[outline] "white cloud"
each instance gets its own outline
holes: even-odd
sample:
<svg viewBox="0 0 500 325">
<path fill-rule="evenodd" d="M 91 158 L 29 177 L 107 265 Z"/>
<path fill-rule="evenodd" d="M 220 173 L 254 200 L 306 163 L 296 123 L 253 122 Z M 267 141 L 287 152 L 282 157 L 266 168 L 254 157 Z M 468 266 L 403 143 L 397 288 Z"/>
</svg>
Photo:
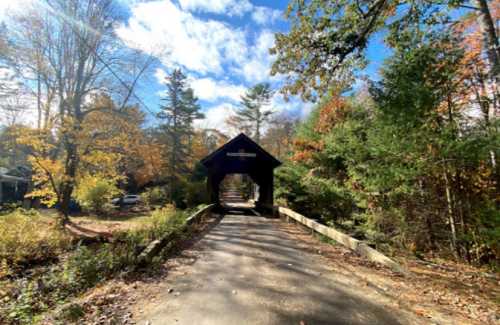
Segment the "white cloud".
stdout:
<svg viewBox="0 0 500 325">
<path fill-rule="evenodd" d="M 193 89 L 195 94 L 199 99 L 210 102 L 214 102 L 223 99 L 229 100 L 237 103 L 246 90 L 246 87 L 228 82 L 224 80 L 218 80 L 208 77 L 197 78 L 197 77 L 188 75 L 187 81 L 189 86 Z M 159 84 L 165 84 L 165 78 L 167 77 L 167 73 L 162 69 L 157 69 L 155 72 L 155 76 Z M 164 95 L 164 89 L 158 93 L 162 96 Z"/>
<path fill-rule="evenodd" d="M 155 75 L 154 73 L 156 79 L 159 84 L 165 84 L 166 80 L 167 74 L 163 69 L 158 68 L 157 70 L 156 68 Z"/>
<path fill-rule="evenodd" d="M 251 83 L 266 81 L 280 81 L 277 77 L 270 78 L 270 69 L 273 59 L 268 50 L 274 45 L 274 35 L 272 31 L 266 29 L 258 32 L 253 45 L 248 43 L 247 34 L 248 30 L 233 27 L 223 22 L 212 20 L 203 20 L 184 10 L 202 9 L 216 11 L 226 9 L 232 2 L 228 0 L 221 0 L 204 2 L 196 0 L 184 0 L 180 2 L 182 9 L 169 0 L 163 0 L 136 4 L 131 9 L 132 15 L 128 22 L 127 26 L 122 26 L 117 29 L 117 34 L 131 47 L 154 53 L 167 68 L 180 67 L 204 76 L 208 74 L 219 76 L 230 71 L 236 73 L 244 78 L 246 82 Z M 268 15 L 275 16 L 279 11 L 271 9 L 266 11 L 259 7 L 255 7 L 254 17 L 263 23 Z"/>
<path fill-rule="evenodd" d="M 223 103 L 209 108 L 204 112 L 205 116 L 205 119 L 195 121 L 195 127 L 202 128 L 210 128 L 227 131 L 231 129 L 226 123 L 226 119 L 230 116 L 234 115 L 234 113 L 237 109 L 235 105 L 227 103 Z"/>
<path fill-rule="evenodd" d="M 205 119 L 195 121 L 195 127 L 207 129 L 217 129 L 229 136 L 236 136 L 240 131 L 227 124 L 226 121 L 229 117 L 234 116 L 236 111 L 239 109 L 237 105 L 229 103 L 225 103 L 213 106 L 205 110 Z M 293 98 L 286 102 L 281 94 L 275 93 L 268 108 L 273 111 L 278 115 L 283 114 L 292 116 L 296 116 L 302 119 L 306 117 L 310 112 L 313 106 L 313 103 L 305 103 L 296 98 Z M 268 129 L 265 126 L 264 132 Z"/>
<path fill-rule="evenodd" d="M 276 114 L 285 113 L 290 115 L 297 116 L 300 118 L 305 118 L 311 111 L 314 106 L 314 104 L 310 102 L 304 102 L 296 97 L 291 97 L 287 102 L 281 93 L 276 92 L 273 96 L 271 100 L 270 107 Z"/>
<path fill-rule="evenodd" d="M 278 19 L 282 18 L 282 12 L 279 10 L 261 6 L 256 6 L 254 8 L 251 16 L 253 21 L 260 25 L 266 25 L 274 23 Z"/>
<path fill-rule="evenodd" d="M 8 15 L 14 14 L 21 11 L 24 8 L 30 7 L 34 2 L 34 0 L 0 0 L 0 23 L 8 17 Z"/>
<path fill-rule="evenodd" d="M 241 60 L 242 51 L 246 46 L 245 33 L 222 22 L 211 20 L 205 21 L 194 17 L 191 13 L 184 11 L 168 0 L 135 4 L 131 9 L 132 15 L 127 26 L 122 26 L 117 29 L 117 34 L 125 41 L 128 46 L 150 52 L 154 52 L 167 67 L 178 66 L 200 73 L 212 73 L 219 74 L 223 72 L 223 62 Z M 159 49 L 163 54 L 157 55 Z"/>
<path fill-rule="evenodd" d="M 268 30 L 263 30 L 258 37 L 254 45 L 249 51 L 250 55 L 236 71 L 243 76 L 247 81 L 253 83 L 274 80 L 280 80 L 276 77 L 270 77 L 270 71 L 273 58 L 269 53 L 269 49 L 274 46 L 274 33 Z"/>
<path fill-rule="evenodd" d="M 192 11 L 208 12 L 212 13 L 233 15 L 238 16 L 243 16 L 247 12 L 252 11 L 253 5 L 247 0 L 179 0 L 180 5 L 182 9 Z"/>
<path fill-rule="evenodd" d="M 211 102 L 221 99 L 228 99 L 236 102 L 240 100 L 241 95 L 243 95 L 246 89 L 243 85 L 235 85 L 225 81 L 221 80 L 215 80 L 211 78 L 198 78 L 200 79 L 192 78 L 189 83 L 198 98 Z"/>
<path fill-rule="evenodd" d="M 268 29 L 249 29 L 247 25 L 239 28 L 224 22 L 211 19 L 203 19 L 196 16 L 196 12 L 208 12 L 229 15 L 240 15 L 247 14 L 258 25 L 269 25 L 281 15 L 280 11 L 252 5 L 247 1 L 225 0 L 204 1 L 198 0 L 156 0 L 158 1 L 137 3 L 131 7 L 131 16 L 127 25 L 119 27 L 116 33 L 132 47 L 153 52 L 163 63 L 164 67 L 155 71 L 155 76 L 159 83 L 164 83 L 166 72 L 175 67 L 183 68 L 197 97 L 206 103 L 214 105 L 204 109 L 206 119 L 194 122 L 197 127 L 218 129 L 224 132 L 230 130 L 225 122 L 228 117 L 234 114 L 241 96 L 247 87 L 259 82 L 270 82 L 275 87 L 281 83 L 281 77 L 270 77 L 270 70 L 273 59 L 268 50 L 274 45 L 274 32 Z M 275 94 L 270 106 L 273 110 L 303 117 L 309 113 L 312 105 L 303 103 L 297 99 L 293 98 L 286 102 L 280 94 Z M 162 49 L 162 54 L 158 55 L 158 49 Z"/>
</svg>

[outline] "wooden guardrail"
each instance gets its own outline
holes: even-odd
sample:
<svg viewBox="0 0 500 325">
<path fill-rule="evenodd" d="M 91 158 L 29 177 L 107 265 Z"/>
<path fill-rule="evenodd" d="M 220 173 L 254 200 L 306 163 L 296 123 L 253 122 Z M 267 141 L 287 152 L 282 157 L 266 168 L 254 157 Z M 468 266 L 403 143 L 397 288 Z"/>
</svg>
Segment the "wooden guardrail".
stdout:
<svg viewBox="0 0 500 325">
<path fill-rule="evenodd" d="M 142 251 L 138 257 L 139 265 L 145 264 L 151 261 L 153 257 L 157 255 L 168 243 L 174 240 L 178 236 L 178 232 L 174 232 L 165 235 L 158 239 L 153 241 Z M 197 211 L 187 218 L 185 222 L 183 231 L 187 230 L 192 224 L 199 223 L 203 217 L 211 213 L 212 210 L 215 206 L 215 204 L 211 204 Z"/>
<path fill-rule="evenodd" d="M 374 249 L 370 247 L 365 243 L 349 236 L 333 228 L 321 224 L 298 213 L 290 209 L 282 207 L 278 207 L 278 211 L 280 215 L 290 218 L 315 231 L 327 237 L 332 239 L 346 247 L 371 261 L 381 264 L 390 268 L 394 271 L 403 274 L 407 273 L 400 265 L 388 257 Z"/>
</svg>

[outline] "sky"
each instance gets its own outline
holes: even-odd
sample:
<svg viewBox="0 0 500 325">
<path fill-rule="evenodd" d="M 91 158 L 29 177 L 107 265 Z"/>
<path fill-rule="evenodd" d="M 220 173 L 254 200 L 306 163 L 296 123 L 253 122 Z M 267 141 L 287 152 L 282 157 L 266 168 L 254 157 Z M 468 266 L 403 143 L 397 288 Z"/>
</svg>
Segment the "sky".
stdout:
<svg viewBox="0 0 500 325">
<path fill-rule="evenodd" d="M 118 0 L 128 14 L 125 22 L 116 28 L 116 33 L 127 46 L 152 54 L 160 61 L 160 66 L 152 72 L 147 85 L 142 85 L 137 91 L 137 95 L 141 97 L 151 111 L 157 111 L 161 103 L 160 98 L 165 89 L 164 82 L 166 74 L 174 68 L 181 68 L 186 75 L 199 101 L 206 118 L 197 122 L 198 127 L 225 129 L 225 119 L 238 109 L 240 97 L 248 88 L 259 82 L 269 82 L 277 90 L 282 82 L 282 76 L 270 76 L 270 68 L 274 58 L 269 53 L 269 48 L 273 46 L 275 32 L 286 32 L 289 27 L 283 16 L 288 0 L 261 1 L 255 0 L 160 0 L 154 1 Z M 269 108 L 277 112 L 284 113 L 303 118 L 311 111 L 312 104 L 303 102 L 297 98 L 292 98 L 287 103 L 280 93 L 276 92 Z M 370 63 L 364 72 L 375 79 L 381 63 L 388 54 L 381 37 L 376 37 L 367 50 Z M 0 0 L 0 21 L 6 13 L 22 6 L 23 2 L 38 1 L 36 0 Z M 149 115 L 148 121 L 153 124 L 156 120 Z"/>
</svg>

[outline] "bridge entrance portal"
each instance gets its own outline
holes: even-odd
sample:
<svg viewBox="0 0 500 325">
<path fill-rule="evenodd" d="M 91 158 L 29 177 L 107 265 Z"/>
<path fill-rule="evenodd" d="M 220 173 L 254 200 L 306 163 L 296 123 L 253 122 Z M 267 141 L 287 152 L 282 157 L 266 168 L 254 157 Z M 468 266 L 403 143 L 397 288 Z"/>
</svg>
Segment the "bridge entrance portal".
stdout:
<svg viewBox="0 0 500 325">
<path fill-rule="evenodd" d="M 207 189 L 210 201 L 212 203 L 220 204 L 220 191 L 221 183 L 228 174 L 247 174 L 256 185 L 258 189 L 257 200 L 255 203 L 257 209 L 264 209 L 268 210 L 273 208 L 273 170 L 282 163 L 275 158 L 243 133 L 241 133 L 206 157 L 200 162 L 208 169 L 207 185 Z"/>
</svg>

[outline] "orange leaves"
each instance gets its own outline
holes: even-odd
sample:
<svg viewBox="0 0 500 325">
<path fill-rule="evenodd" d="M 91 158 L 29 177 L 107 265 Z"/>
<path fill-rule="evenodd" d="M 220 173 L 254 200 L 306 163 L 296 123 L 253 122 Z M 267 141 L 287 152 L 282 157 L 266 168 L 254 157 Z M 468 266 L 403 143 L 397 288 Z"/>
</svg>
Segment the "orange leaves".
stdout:
<svg viewBox="0 0 500 325">
<path fill-rule="evenodd" d="M 193 157 L 192 165 L 193 164 L 202 159 L 210 153 L 208 148 L 207 147 L 204 142 L 205 141 L 203 132 L 201 131 L 196 131 L 191 142 L 191 149 Z"/>
<path fill-rule="evenodd" d="M 314 154 L 323 150 L 324 146 L 323 141 L 313 141 L 300 139 L 296 139 L 293 143 L 295 149 L 294 154 L 291 159 L 296 162 L 304 162 L 306 163 L 311 162 L 314 157 Z"/>
<path fill-rule="evenodd" d="M 325 134 L 329 132 L 334 128 L 336 124 L 343 122 L 347 118 L 347 113 L 350 108 L 349 104 L 346 99 L 339 95 L 333 95 L 327 102 L 320 107 L 319 114 L 314 126 L 314 130 L 320 134 Z M 315 141 L 297 138 L 293 141 L 294 153 L 292 160 L 298 162 L 311 162 L 315 153 L 320 152 L 324 149 L 324 144 L 323 140 Z"/>
<path fill-rule="evenodd" d="M 465 88 L 460 96 L 465 101 L 475 97 L 479 101 L 490 92 L 489 87 L 486 80 L 488 80 L 489 68 L 487 63 L 485 54 L 486 50 L 481 29 L 478 23 L 478 16 L 479 12 L 477 11 L 464 16 L 458 24 L 453 28 L 455 33 L 461 36 L 462 39 L 461 46 L 464 50 L 464 56 L 461 62 L 462 70 L 461 68 L 459 79 L 465 86 Z M 500 0 L 492 0 L 488 5 L 495 21 L 500 18 Z"/>
<path fill-rule="evenodd" d="M 320 110 L 319 117 L 315 127 L 315 131 L 322 133 L 327 133 L 333 128 L 335 124 L 341 122 L 345 119 L 346 115 L 346 110 L 348 106 L 345 99 L 338 95 L 334 95 Z"/>
</svg>

